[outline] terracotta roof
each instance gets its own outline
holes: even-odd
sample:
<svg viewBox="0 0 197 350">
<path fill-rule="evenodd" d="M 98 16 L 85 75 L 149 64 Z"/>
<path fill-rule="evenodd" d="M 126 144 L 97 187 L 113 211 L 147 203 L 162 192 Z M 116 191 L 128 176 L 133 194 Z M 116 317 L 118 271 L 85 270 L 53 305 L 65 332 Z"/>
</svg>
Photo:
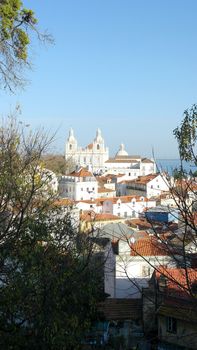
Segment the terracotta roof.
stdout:
<svg viewBox="0 0 197 350">
<path fill-rule="evenodd" d="M 98 193 L 104 193 L 111 192 L 115 192 L 115 190 L 106 188 L 104 187 L 100 188 L 98 188 Z"/>
<path fill-rule="evenodd" d="M 111 299 L 107 299 L 103 302 L 98 304 L 98 311 L 103 313 L 106 319 L 109 320 L 137 320 L 142 319 L 142 304 L 141 299 L 121 299 L 109 298 Z"/>
<path fill-rule="evenodd" d="M 98 180 L 99 182 L 99 180 L 105 182 L 110 179 L 111 180 L 121 177 L 125 176 L 125 174 L 118 173 L 120 174 L 107 174 L 102 176 L 98 176 L 96 177 Z"/>
<path fill-rule="evenodd" d="M 106 213 L 97 214 L 93 211 L 83 211 L 83 213 L 81 215 L 80 219 L 86 221 L 107 221 L 120 220 L 120 217 L 109 213 L 110 214 Z"/>
<path fill-rule="evenodd" d="M 176 179 L 175 185 L 177 188 L 189 191 L 192 191 L 197 190 L 197 182 L 192 179 L 191 180 L 183 179 L 182 180 L 178 179 L 177 181 Z"/>
<path fill-rule="evenodd" d="M 81 168 L 77 171 L 74 171 L 69 174 L 69 176 L 80 177 L 93 177 L 93 174 L 90 172 L 85 168 Z"/>
<path fill-rule="evenodd" d="M 131 249 L 131 251 L 130 255 L 133 256 L 166 256 L 171 255 L 168 249 L 164 243 L 160 243 L 155 237 L 151 236 L 144 238 L 139 240 L 133 244 L 130 245 Z"/>
<path fill-rule="evenodd" d="M 157 177 L 160 174 L 151 174 L 144 176 L 140 176 L 136 179 L 130 181 L 130 183 L 141 184 L 146 184 Z"/>
<path fill-rule="evenodd" d="M 86 147 L 91 150 L 92 148 L 93 150 L 93 143 L 90 144 Z"/>
<path fill-rule="evenodd" d="M 112 201 L 113 205 L 114 203 L 115 205 L 120 198 L 121 203 L 128 203 L 132 202 L 132 200 L 136 199 L 136 202 L 150 202 L 151 200 L 147 198 L 142 196 L 138 196 L 132 195 L 133 196 L 129 196 L 111 197 L 107 198 L 105 197 L 99 198 L 92 200 L 84 200 L 76 201 L 76 203 L 82 202 L 83 203 L 92 203 L 102 205 L 104 201 Z"/>
<path fill-rule="evenodd" d="M 197 268 L 189 268 L 185 269 L 181 268 L 168 268 L 161 266 L 160 266 L 155 273 L 158 282 L 161 275 L 165 278 L 166 276 L 166 289 L 165 291 L 167 295 L 173 296 L 186 297 L 190 295 L 190 287 L 191 289 L 193 283 L 197 285 Z"/>
</svg>

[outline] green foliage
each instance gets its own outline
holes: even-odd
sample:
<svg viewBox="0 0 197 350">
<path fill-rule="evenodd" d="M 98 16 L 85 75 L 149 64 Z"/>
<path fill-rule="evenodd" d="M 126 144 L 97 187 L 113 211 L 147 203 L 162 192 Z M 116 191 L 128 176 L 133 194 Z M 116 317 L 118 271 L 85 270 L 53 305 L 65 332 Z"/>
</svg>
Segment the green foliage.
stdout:
<svg viewBox="0 0 197 350">
<path fill-rule="evenodd" d="M 173 132 L 177 140 L 179 149 L 179 152 L 181 160 L 190 161 L 195 162 L 193 163 L 197 164 L 197 160 L 196 156 L 195 149 L 197 138 L 197 105 L 193 105 L 192 107 L 184 112 L 184 117 L 180 127 L 177 127 Z"/>
<path fill-rule="evenodd" d="M 73 226 L 70 214 L 63 208 L 54 205 L 54 198 L 46 194 L 46 177 L 42 177 L 41 166 L 41 156 L 48 142 L 44 135 L 37 133 L 28 133 L 14 121 L 12 120 L 0 128 L 0 159 L 1 163 L 0 174 L 0 279 L 0 348 L 7 350 L 30 349 L 65 350 L 80 348 L 80 341 L 84 332 L 89 326 L 91 320 L 95 315 L 96 305 L 103 295 L 99 285 L 100 280 L 91 261 L 92 253 L 92 244 L 88 237 L 80 234 Z M 36 179 L 39 174 L 39 181 Z"/>
<path fill-rule="evenodd" d="M 73 163 L 72 159 L 65 161 L 65 157 L 63 155 L 57 154 L 49 154 L 42 157 L 44 166 L 48 169 L 52 171 L 56 174 L 59 175 L 59 174 L 63 175 L 72 171 L 73 169 L 74 171 L 75 166 L 74 161 Z"/>
<path fill-rule="evenodd" d="M 187 175 L 181 167 L 180 168 L 176 168 L 174 169 L 172 174 L 175 180 L 179 180 L 187 178 Z"/>
<path fill-rule="evenodd" d="M 47 35 L 43 35 L 38 32 L 37 25 L 37 20 L 34 13 L 31 9 L 27 9 L 23 6 L 23 2 L 19 0 L 1 0 L 0 3 L 0 69 L 0 79 L 2 84 L 4 88 L 9 88 L 12 92 L 12 89 L 23 84 L 24 80 L 22 76 L 22 69 L 29 66 L 28 57 L 28 48 L 30 44 L 31 33 L 36 33 L 39 39 L 50 40 L 50 37 Z"/>
</svg>

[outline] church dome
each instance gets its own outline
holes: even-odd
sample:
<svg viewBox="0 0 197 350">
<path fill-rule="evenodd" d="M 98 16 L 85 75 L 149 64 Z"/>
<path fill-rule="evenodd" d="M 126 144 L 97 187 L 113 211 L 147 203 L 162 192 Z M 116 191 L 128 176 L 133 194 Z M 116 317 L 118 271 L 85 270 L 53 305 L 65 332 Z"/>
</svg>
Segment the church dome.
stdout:
<svg viewBox="0 0 197 350">
<path fill-rule="evenodd" d="M 128 154 L 125 149 L 124 144 L 121 144 L 119 150 L 116 155 L 116 157 L 121 156 L 128 156 Z"/>
</svg>

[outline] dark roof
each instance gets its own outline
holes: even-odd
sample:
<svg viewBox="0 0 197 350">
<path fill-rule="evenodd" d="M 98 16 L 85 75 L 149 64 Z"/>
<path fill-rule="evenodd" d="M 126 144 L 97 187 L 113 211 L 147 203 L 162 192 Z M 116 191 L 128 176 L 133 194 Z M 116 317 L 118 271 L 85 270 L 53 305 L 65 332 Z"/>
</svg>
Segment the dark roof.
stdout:
<svg viewBox="0 0 197 350">
<path fill-rule="evenodd" d="M 158 315 L 174 317 L 174 318 L 191 322 L 197 323 L 197 310 L 196 306 L 195 299 L 193 299 L 193 303 L 191 300 L 190 302 L 178 299 L 179 298 L 168 298 L 163 301 L 162 305 L 158 308 L 157 313 Z"/>
<path fill-rule="evenodd" d="M 138 320 L 142 318 L 142 303 L 141 299 L 118 299 L 112 298 L 114 299 L 107 299 L 103 302 L 99 304 L 98 309 L 101 313 L 102 312 L 107 320 Z"/>
</svg>

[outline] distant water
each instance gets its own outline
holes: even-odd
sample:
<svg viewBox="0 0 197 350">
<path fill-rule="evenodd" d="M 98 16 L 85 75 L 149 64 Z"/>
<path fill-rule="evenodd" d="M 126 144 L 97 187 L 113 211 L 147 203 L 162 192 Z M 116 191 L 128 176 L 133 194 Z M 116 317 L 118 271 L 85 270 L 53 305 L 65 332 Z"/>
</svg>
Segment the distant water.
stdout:
<svg viewBox="0 0 197 350">
<path fill-rule="evenodd" d="M 156 162 L 158 171 L 166 171 L 170 174 L 172 174 L 173 170 L 177 168 L 180 168 L 181 162 L 180 164 L 180 159 L 157 159 Z M 185 172 L 189 173 L 191 171 L 193 172 L 197 170 L 197 168 L 193 163 L 187 162 L 183 162 L 183 167 Z"/>
</svg>

